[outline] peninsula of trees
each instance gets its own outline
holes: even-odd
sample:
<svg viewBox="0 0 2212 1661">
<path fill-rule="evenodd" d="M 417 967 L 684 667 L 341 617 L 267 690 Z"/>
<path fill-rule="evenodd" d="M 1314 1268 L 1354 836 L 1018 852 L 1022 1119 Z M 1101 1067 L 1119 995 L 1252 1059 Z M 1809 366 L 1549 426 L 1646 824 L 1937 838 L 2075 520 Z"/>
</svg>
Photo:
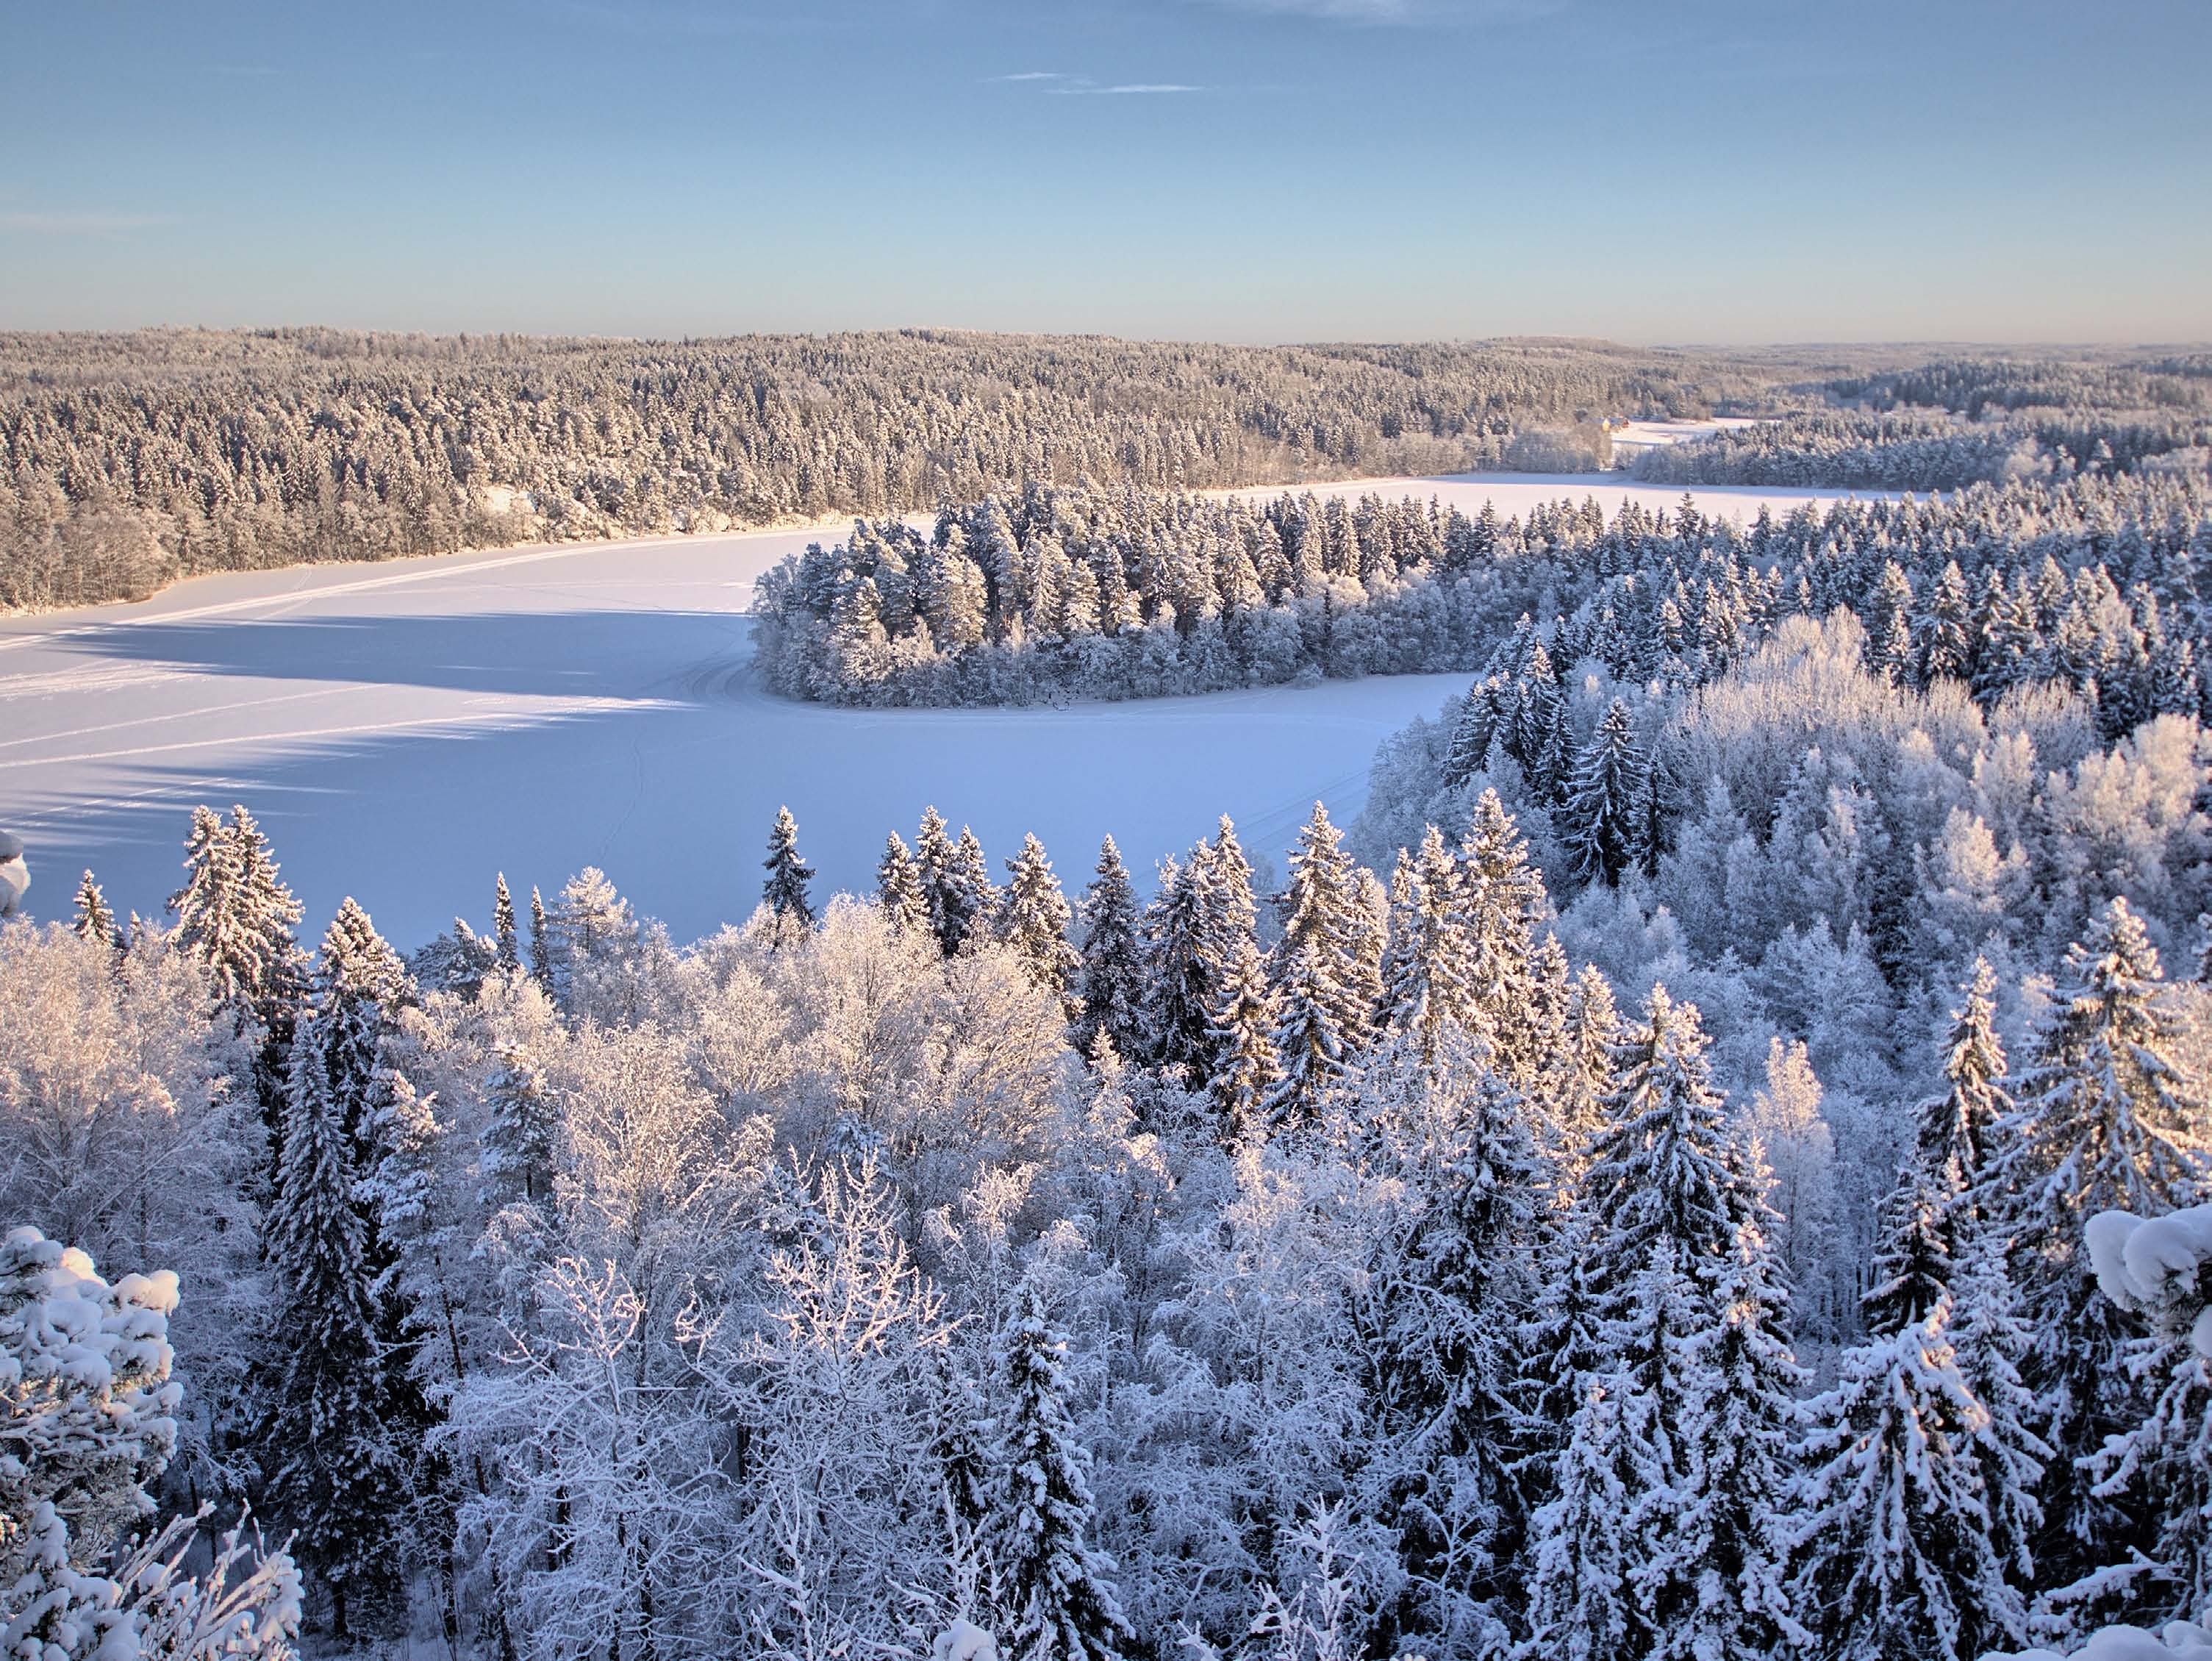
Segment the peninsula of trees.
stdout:
<svg viewBox="0 0 2212 1661">
<path fill-rule="evenodd" d="M 2195 593 L 2199 563 L 2212 559 L 2212 485 L 2187 477 L 2085 476 L 1972 489 L 1931 502 L 1848 502 L 1741 525 L 1685 503 L 1674 514 L 1563 500 L 1517 518 L 1441 509 L 1435 502 L 1283 496 L 1264 503 L 1142 491 L 1026 487 L 1018 495 L 940 512 L 929 532 L 895 520 L 859 523 L 845 542 L 813 546 L 763 580 L 757 656 L 769 684 L 801 697 L 849 704 L 1006 703 L 1065 697 L 1131 697 L 1381 673 L 1476 670 L 1525 679 L 1534 638 L 1517 620 L 1540 618 L 1548 684 L 1589 665 L 1613 681 L 1677 691 L 1705 683 L 1758 646 L 1783 618 L 1852 608 L 1868 630 L 1873 661 L 1917 683 L 1964 678 L 1987 701 L 2017 685 L 2056 678 L 2098 697 L 2108 731 L 2123 730 L 2152 710 L 2197 710 L 2206 614 Z M 1534 751 L 1553 741 L 1532 727 L 1522 736 Z"/>
</svg>

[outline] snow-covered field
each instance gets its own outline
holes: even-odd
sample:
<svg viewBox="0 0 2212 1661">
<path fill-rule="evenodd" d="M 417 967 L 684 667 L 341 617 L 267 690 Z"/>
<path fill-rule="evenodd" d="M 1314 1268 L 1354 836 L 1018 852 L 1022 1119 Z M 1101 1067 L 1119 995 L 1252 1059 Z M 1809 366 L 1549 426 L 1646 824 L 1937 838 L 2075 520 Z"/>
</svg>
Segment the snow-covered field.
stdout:
<svg viewBox="0 0 2212 1661">
<path fill-rule="evenodd" d="M 1612 436 L 1616 459 L 1629 460 L 1643 450 L 1668 447 L 1709 436 L 1717 431 L 1759 424 L 1754 419 L 1744 417 L 1718 417 L 1696 421 L 1660 421 L 1631 420 L 1614 429 Z"/>
<path fill-rule="evenodd" d="M 0 621 L 0 825 L 23 834 L 34 877 L 26 910 L 66 916 L 79 870 L 94 868 L 118 911 L 155 912 L 174 885 L 190 806 L 243 800 L 260 817 L 307 909 L 310 939 L 349 890 L 398 943 L 417 945 L 459 913 L 484 922 L 497 869 L 524 895 L 594 863 L 682 940 L 748 914 L 760 891 L 762 847 L 776 806 L 787 802 L 828 887 L 865 886 L 890 829 L 908 836 L 926 803 L 976 830 L 996 863 L 1036 830 L 1072 891 L 1087 879 L 1101 833 L 1112 831 L 1135 870 L 1191 843 L 1227 811 L 1255 850 L 1278 855 L 1316 795 L 1342 820 L 1358 809 L 1375 744 L 1415 715 L 1432 711 L 1461 677 L 1409 677 L 1132 703 L 998 711 L 848 711 L 803 705 L 763 694 L 750 677 L 748 605 L 756 577 L 822 530 L 550 547 L 197 579 L 140 604 Z M 1510 514 L 1564 494 L 1672 503 L 1680 495 L 1601 477 L 1370 480 L 1325 487 L 1332 493 L 1418 494 Z M 1699 490 L 1706 511 L 1744 514 L 1807 499 L 1805 493 Z"/>
</svg>

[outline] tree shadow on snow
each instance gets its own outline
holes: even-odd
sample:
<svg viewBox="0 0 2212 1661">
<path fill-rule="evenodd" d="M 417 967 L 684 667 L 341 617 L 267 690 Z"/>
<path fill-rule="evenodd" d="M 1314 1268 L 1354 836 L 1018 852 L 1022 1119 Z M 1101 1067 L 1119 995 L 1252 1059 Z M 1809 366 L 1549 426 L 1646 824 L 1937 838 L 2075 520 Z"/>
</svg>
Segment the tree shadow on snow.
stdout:
<svg viewBox="0 0 2212 1661">
<path fill-rule="evenodd" d="M 416 686 L 514 696 L 712 697 L 750 653 L 750 616 L 733 611 L 596 611 L 140 622 L 80 629 L 53 637 L 53 645 L 83 657 L 182 666 L 206 673 L 266 678 Z"/>
</svg>

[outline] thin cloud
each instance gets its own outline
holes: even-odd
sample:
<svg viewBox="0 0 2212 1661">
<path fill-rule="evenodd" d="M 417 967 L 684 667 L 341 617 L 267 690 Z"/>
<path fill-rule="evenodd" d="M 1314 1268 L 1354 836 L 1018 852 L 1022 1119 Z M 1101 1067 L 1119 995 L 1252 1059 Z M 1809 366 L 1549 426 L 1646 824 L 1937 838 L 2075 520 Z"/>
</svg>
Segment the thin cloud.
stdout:
<svg viewBox="0 0 2212 1661">
<path fill-rule="evenodd" d="M 992 77 L 993 83 L 1024 83 L 1043 94 L 1064 96 L 1104 96 L 1194 94 L 1206 89 L 1197 84 L 1164 82 L 1102 83 L 1091 76 L 1057 71 L 1025 71 Z"/>
<path fill-rule="evenodd" d="M 1053 93 L 1067 95 L 1107 95 L 1193 94 L 1206 90 L 1202 86 L 1180 83 L 1125 83 L 1110 85 L 1074 85 L 1047 88 Z"/>
<path fill-rule="evenodd" d="M 93 211 L 0 210 L 0 231 L 37 235 L 101 235 L 175 223 L 176 216 Z"/>
</svg>

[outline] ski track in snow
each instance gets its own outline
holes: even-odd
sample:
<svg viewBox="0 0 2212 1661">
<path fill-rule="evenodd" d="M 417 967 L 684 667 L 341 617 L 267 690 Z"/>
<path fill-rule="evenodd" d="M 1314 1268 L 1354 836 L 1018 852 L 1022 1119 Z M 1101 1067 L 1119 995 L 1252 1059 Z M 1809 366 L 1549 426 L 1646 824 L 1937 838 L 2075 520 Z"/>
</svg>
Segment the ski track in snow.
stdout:
<svg viewBox="0 0 2212 1661">
<path fill-rule="evenodd" d="M 1071 895 L 1088 881 L 1101 835 L 1111 831 L 1139 879 L 1231 813 L 1252 851 L 1279 860 L 1316 797 L 1343 823 L 1361 805 L 1368 763 L 1379 739 L 1462 688 L 1465 676 L 1402 677 L 1129 703 L 969 710 L 846 710 L 770 696 L 753 678 L 747 605 L 758 575 L 835 527 L 487 551 L 359 568 L 323 566 L 197 578 L 143 603 L 0 621 L 0 824 L 25 834 L 34 879 L 26 906 L 35 916 L 66 916 L 79 870 L 94 868 L 118 910 L 155 914 L 174 885 L 190 806 L 245 800 L 264 821 L 315 935 L 348 891 L 403 946 L 419 944 L 459 914 L 483 922 L 498 869 L 522 896 L 594 862 L 681 940 L 747 916 L 758 896 L 766 830 L 778 805 L 790 805 L 824 891 L 867 888 L 888 831 L 910 837 L 925 804 L 977 830 L 999 871 L 1029 830 L 1043 839 Z M 1310 487 L 1320 494 L 1433 496 L 1472 513 L 1488 499 L 1506 516 L 1563 496 L 1672 505 L 1680 490 L 1630 485 L 1619 478 L 1379 479 Z M 1746 516 L 1833 493 L 1726 490 L 1694 491 L 1704 511 Z"/>
</svg>

